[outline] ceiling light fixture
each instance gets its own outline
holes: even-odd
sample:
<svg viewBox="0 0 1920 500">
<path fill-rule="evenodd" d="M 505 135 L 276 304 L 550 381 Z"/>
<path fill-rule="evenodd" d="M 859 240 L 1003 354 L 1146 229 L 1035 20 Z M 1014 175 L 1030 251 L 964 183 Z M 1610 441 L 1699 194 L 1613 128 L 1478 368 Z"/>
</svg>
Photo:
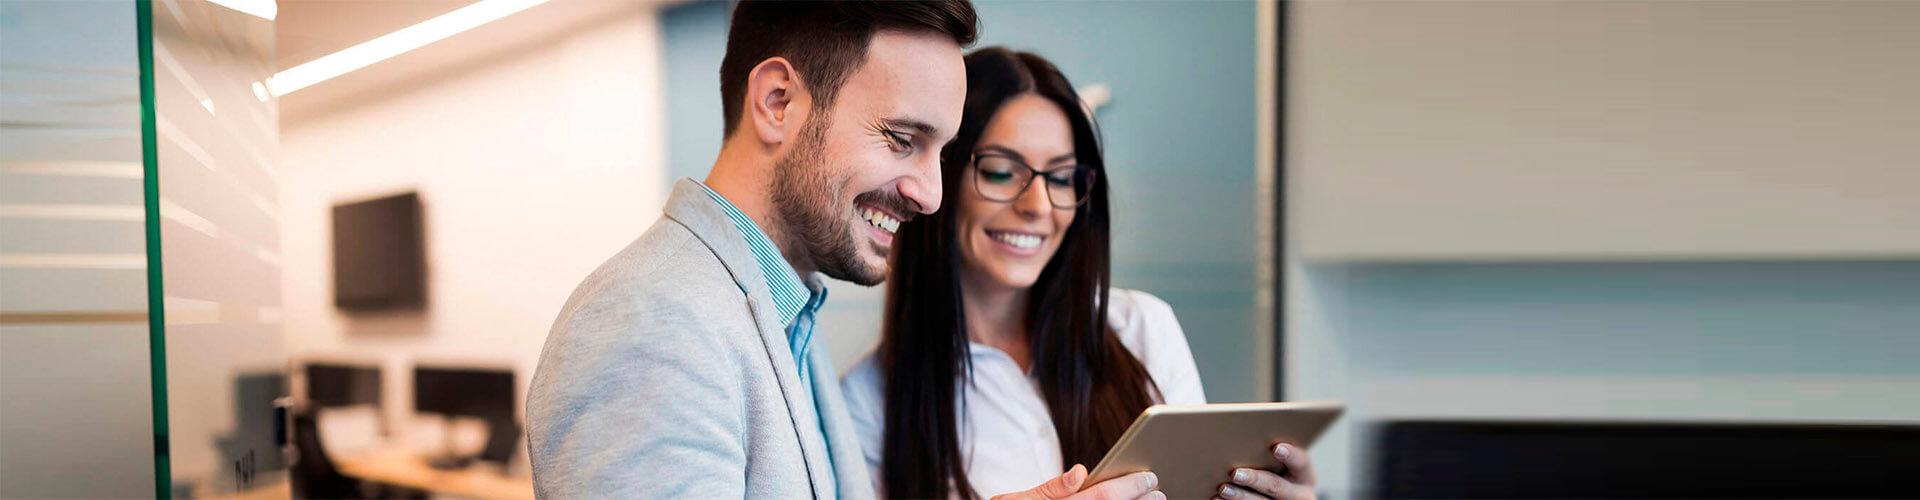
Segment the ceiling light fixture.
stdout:
<svg viewBox="0 0 1920 500">
<path fill-rule="evenodd" d="M 208 0 L 212 3 L 224 7 L 271 21 L 277 17 L 277 3 L 273 0 Z"/>
<path fill-rule="evenodd" d="M 279 72 L 265 82 L 272 95 L 279 97 L 365 67 L 546 2 L 550 0 L 482 0 L 467 6 Z"/>
</svg>

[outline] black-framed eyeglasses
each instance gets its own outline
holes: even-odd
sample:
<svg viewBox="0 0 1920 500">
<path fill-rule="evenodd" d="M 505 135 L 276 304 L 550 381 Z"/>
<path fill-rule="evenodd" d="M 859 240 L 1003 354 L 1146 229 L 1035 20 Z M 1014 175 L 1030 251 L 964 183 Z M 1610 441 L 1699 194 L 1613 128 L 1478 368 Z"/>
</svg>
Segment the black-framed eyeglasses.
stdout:
<svg viewBox="0 0 1920 500">
<path fill-rule="evenodd" d="M 989 200 L 999 202 L 1011 202 L 1017 200 L 1030 187 L 1035 177 L 1043 177 L 1047 196 L 1051 205 L 1058 209 L 1070 210 L 1084 204 L 1089 198 L 1097 178 L 1097 170 L 1087 165 L 1075 165 L 1055 167 L 1044 171 L 1033 168 L 1021 159 L 1008 154 L 994 151 L 984 151 L 973 154 L 972 165 L 975 171 L 973 184 L 980 195 Z"/>
</svg>

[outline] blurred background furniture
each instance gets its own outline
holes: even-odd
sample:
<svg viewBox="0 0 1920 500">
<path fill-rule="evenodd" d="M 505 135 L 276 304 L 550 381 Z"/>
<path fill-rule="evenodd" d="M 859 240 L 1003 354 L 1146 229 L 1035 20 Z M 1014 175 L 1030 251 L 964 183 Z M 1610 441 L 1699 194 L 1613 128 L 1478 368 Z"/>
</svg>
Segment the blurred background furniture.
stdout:
<svg viewBox="0 0 1920 500">
<path fill-rule="evenodd" d="M 439 468 L 458 468 L 467 466 L 474 458 L 503 466 L 510 460 L 520 433 L 515 414 L 515 379 L 512 371 L 453 367 L 422 367 L 414 369 L 414 409 L 416 413 L 440 415 L 444 420 L 442 455 L 435 458 L 433 465 Z M 455 419 L 464 417 L 481 419 L 487 426 L 487 442 L 479 454 L 470 456 L 456 451 L 453 444 Z"/>
<path fill-rule="evenodd" d="M 315 409 L 366 404 L 378 407 L 381 403 L 382 376 L 379 366 L 323 362 L 311 362 L 306 365 L 306 398 L 309 405 Z"/>
<path fill-rule="evenodd" d="M 1378 437 L 1375 494 L 1382 499 L 1442 498 L 1465 499 L 1515 498 L 1710 499 L 1801 498 L 1812 499 L 1920 498 L 1920 484 L 1909 480 L 1915 464 L 1920 464 L 1920 425 L 1812 425 L 1808 424 L 1435 421 L 1399 421 L 1382 424 Z"/>
</svg>

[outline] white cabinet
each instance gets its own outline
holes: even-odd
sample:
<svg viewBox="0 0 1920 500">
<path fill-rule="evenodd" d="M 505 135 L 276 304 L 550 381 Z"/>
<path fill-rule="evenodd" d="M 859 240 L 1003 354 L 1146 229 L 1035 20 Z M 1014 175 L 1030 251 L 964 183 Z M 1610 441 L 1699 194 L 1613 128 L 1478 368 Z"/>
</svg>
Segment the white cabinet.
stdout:
<svg viewBox="0 0 1920 500">
<path fill-rule="evenodd" d="M 1287 160 L 1295 241 L 1302 256 L 1315 261 L 1413 260 L 1420 261 L 1920 258 L 1920 28 L 1920 2 L 1474 2 L 1304 2 L 1295 4 L 1291 18 Z"/>
</svg>

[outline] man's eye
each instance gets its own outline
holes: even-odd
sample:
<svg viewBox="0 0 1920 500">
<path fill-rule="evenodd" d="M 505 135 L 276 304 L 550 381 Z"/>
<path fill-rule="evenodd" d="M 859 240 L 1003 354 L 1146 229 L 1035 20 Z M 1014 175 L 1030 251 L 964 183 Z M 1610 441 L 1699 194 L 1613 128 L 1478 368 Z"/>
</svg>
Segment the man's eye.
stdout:
<svg viewBox="0 0 1920 500">
<path fill-rule="evenodd" d="M 888 145 L 890 150 L 896 153 L 909 153 L 913 149 L 911 141 L 903 135 L 896 133 L 890 132 L 885 134 L 888 141 Z"/>
</svg>

